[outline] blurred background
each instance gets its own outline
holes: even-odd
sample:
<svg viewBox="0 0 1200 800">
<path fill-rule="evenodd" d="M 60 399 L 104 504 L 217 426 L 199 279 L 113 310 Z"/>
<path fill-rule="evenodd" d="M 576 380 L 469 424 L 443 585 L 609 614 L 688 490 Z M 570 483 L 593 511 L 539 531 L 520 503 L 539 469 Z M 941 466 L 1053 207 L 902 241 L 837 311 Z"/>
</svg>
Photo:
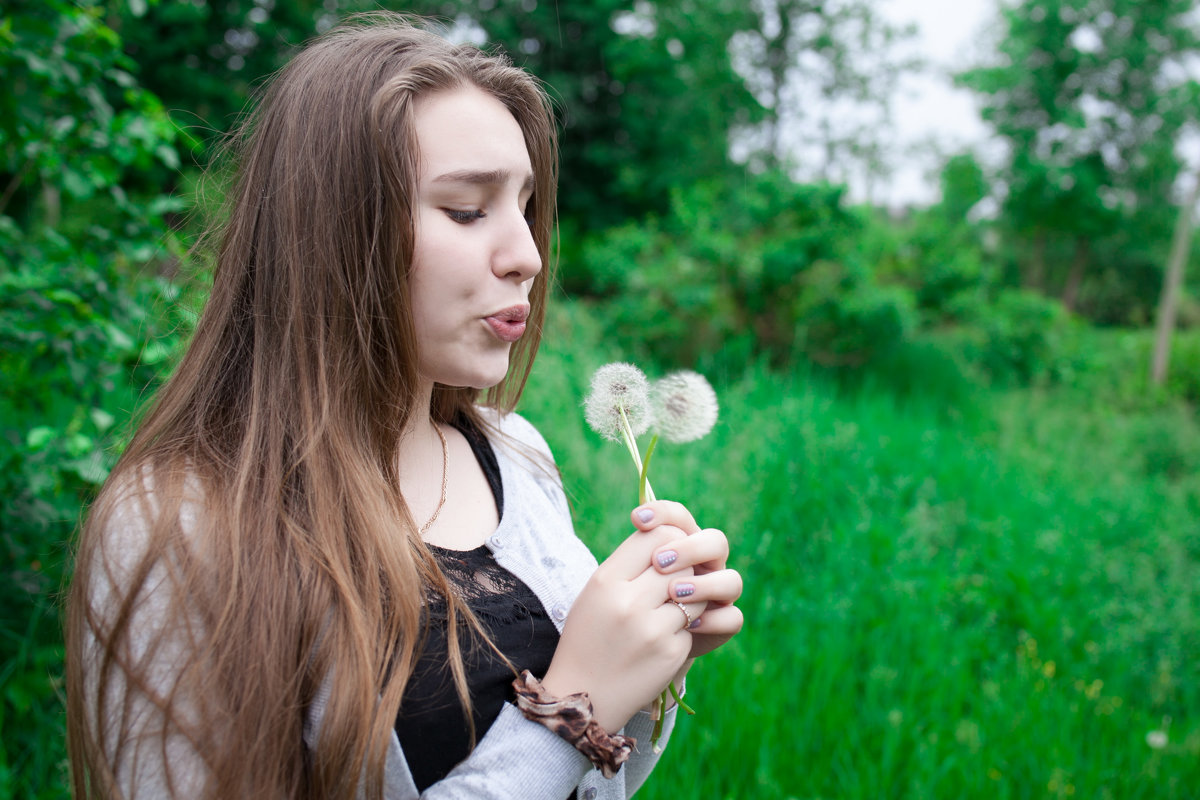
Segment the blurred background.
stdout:
<svg viewBox="0 0 1200 800">
<path fill-rule="evenodd" d="M 729 534 L 746 581 L 744 634 L 692 670 L 688 695 L 698 715 L 680 721 L 671 748 L 641 796 L 749 798 L 1200 798 L 1200 283 L 1192 225 L 1200 179 L 1200 5 L 1194 0 L 890 0 L 489 0 L 370 4 L 348 0 L 5 0 L 0 6 L 0 642 L 0 798 L 66 798 L 59 605 L 80 513 L 106 476 L 136 415 L 177 359 L 206 293 L 208 260 L 188 251 L 222 199 L 221 140 L 267 78 L 306 40 L 352 12 L 381 6 L 437 16 L 448 37 L 501 47 L 546 82 L 557 103 L 563 149 L 557 301 L 522 408 L 555 448 L 582 536 L 601 557 L 626 534 L 637 478 L 618 452 L 586 429 L 579 406 L 592 370 L 608 360 L 634 360 L 653 376 L 678 367 L 703 371 L 718 389 L 723 415 L 709 438 L 656 453 L 654 487 Z"/>
</svg>

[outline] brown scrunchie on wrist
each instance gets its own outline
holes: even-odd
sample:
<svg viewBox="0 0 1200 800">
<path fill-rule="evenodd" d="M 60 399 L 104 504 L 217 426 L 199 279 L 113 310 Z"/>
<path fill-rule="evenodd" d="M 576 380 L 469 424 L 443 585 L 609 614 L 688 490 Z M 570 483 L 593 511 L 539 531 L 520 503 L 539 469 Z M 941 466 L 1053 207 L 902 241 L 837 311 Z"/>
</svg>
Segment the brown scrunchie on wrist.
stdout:
<svg viewBox="0 0 1200 800">
<path fill-rule="evenodd" d="M 517 698 L 517 705 L 527 719 L 538 722 L 571 744 L 608 778 L 613 778 L 631 754 L 636 742 L 635 738 L 619 734 L 610 735 L 593 719 L 593 707 L 586 692 L 571 694 L 564 698 L 557 698 L 547 693 L 540 682 L 526 669 L 513 683 Z"/>
</svg>

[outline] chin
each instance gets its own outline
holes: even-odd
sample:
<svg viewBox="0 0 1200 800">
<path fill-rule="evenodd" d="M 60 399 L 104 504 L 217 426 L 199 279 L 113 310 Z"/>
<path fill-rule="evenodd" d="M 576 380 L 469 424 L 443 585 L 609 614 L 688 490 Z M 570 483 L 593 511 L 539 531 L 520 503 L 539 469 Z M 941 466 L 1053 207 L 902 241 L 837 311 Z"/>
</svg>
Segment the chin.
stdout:
<svg viewBox="0 0 1200 800">
<path fill-rule="evenodd" d="M 506 362 L 502 370 L 482 370 L 475 372 L 460 372 L 456 375 L 436 379 L 440 384 L 461 388 L 469 388 L 481 391 L 489 389 L 501 383 L 508 374 L 508 366 Z"/>
</svg>

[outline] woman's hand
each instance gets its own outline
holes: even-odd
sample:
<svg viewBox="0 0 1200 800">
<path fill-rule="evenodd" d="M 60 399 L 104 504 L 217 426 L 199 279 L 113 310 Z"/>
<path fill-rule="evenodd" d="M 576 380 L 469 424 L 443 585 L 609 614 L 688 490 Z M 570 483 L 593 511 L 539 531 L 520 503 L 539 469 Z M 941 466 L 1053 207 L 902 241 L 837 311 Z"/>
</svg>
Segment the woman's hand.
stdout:
<svg viewBox="0 0 1200 800">
<path fill-rule="evenodd" d="M 542 682 L 547 691 L 559 697 L 582 691 L 588 691 L 598 723 L 611 733 L 619 729 L 639 710 L 656 698 L 685 664 L 693 647 L 693 637 L 679 608 L 670 599 L 671 582 L 692 573 L 683 565 L 667 574 L 651 566 L 653 554 L 684 543 L 695 524 L 681 505 L 668 510 L 655 505 L 659 519 L 643 522 L 596 570 L 571 608 L 553 659 Z M 688 610 L 693 619 L 705 607 L 698 603 Z"/>
<path fill-rule="evenodd" d="M 651 559 L 652 568 L 669 578 L 669 598 L 687 604 L 693 621 L 690 658 L 695 658 L 710 652 L 725 643 L 742 629 L 743 613 L 732 604 L 740 597 L 743 586 L 740 573 L 727 567 L 729 547 L 725 533 L 714 529 L 700 529 L 686 508 L 679 504 L 667 501 L 655 501 L 639 507 L 632 513 L 632 521 L 641 531 L 652 532 L 663 524 L 677 527 L 688 535 L 682 539 L 673 539 L 656 547 Z"/>
</svg>

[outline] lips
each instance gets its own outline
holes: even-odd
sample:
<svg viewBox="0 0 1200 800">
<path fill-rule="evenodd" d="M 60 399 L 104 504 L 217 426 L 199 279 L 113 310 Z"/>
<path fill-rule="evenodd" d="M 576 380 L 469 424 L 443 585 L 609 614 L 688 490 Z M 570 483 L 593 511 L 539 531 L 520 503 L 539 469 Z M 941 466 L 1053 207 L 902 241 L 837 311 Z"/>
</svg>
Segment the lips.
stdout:
<svg viewBox="0 0 1200 800">
<path fill-rule="evenodd" d="M 530 309 L 528 305 L 517 305 L 496 312 L 484 318 L 485 321 L 495 336 L 502 341 L 510 343 L 517 341 L 524 333 Z"/>
</svg>

